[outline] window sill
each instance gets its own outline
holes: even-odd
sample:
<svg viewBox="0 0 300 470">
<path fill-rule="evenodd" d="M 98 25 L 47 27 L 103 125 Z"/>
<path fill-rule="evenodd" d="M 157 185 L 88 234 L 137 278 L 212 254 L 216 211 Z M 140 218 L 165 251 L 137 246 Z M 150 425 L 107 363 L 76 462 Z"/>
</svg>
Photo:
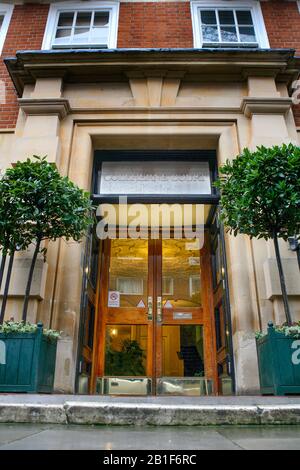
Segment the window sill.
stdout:
<svg viewBox="0 0 300 470">
<path fill-rule="evenodd" d="M 66 45 L 53 45 L 52 44 L 51 49 L 56 50 L 65 50 L 76 49 L 80 50 L 85 49 L 108 49 L 108 45 L 106 44 L 96 44 L 90 45 L 92 44 L 82 44 L 84 45 L 76 44 L 70 44 Z"/>
<path fill-rule="evenodd" d="M 210 43 L 206 42 L 202 44 L 202 48 L 218 48 L 223 49 L 221 48 L 236 49 L 249 49 L 249 48 L 253 49 L 257 49 L 260 47 L 258 43 Z"/>
</svg>

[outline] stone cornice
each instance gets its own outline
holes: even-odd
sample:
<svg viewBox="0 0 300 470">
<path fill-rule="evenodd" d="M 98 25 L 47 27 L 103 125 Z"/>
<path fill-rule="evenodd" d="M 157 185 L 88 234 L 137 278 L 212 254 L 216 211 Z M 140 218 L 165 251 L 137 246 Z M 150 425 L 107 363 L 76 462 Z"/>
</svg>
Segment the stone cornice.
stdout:
<svg viewBox="0 0 300 470">
<path fill-rule="evenodd" d="M 223 114 L 242 113 L 247 117 L 251 117 L 255 114 L 278 114 L 285 115 L 291 108 L 293 102 L 291 98 L 267 98 L 245 97 L 242 101 L 241 106 L 221 107 L 205 107 L 201 106 L 191 107 L 161 107 L 163 106 L 152 107 L 152 112 L 160 116 L 160 119 L 164 115 L 176 111 L 177 114 L 188 114 L 191 120 L 190 114 L 200 115 L 198 113 L 213 114 Z M 103 108 L 71 108 L 69 100 L 61 98 L 38 99 L 36 98 L 19 98 L 18 101 L 20 107 L 26 115 L 57 115 L 59 119 L 63 119 L 69 114 L 77 114 L 102 113 L 116 113 L 121 114 L 134 112 L 140 114 L 145 112 L 149 113 L 149 107 L 143 107 Z"/>
<path fill-rule="evenodd" d="M 295 58 L 294 50 L 286 49 L 267 50 L 253 49 L 118 49 L 114 50 L 82 50 L 28 51 L 18 52 L 14 58 L 6 58 L 5 62 L 19 96 L 22 96 L 25 84 L 34 84 L 37 78 L 63 77 L 64 81 L 74 83 L 114 81 L 124 81 L 131 77 L 148 74 L 150 76 L 184 76 L 184 80 L 201 82 L 220 82 L 245 81 L 248 76 L 273 76 L 276 80 L 290 85 L 292 81 L 298 78 L 300 69 L 300 59 Z"/>
<path fill-rule="evenodd" d="M 60 119 L 64 119 L 70 112 L 70 107 L 68 99 L 58 98 L 41 99 L 37 99 L 19 98 L 18 101 L 20 107 L 26 115 L 57 115 Z"/>
<path fill-rule="evenodd" d="M 291 107 L 293 103 L 292 98 L 278 97 L 279 98 L 249 97 L 245 97 L 243 100 L 241 109 L 246 117 L 251 117 L 255 114 L 278 114 L 283 115 L 287 114 Z"/>
</svg>

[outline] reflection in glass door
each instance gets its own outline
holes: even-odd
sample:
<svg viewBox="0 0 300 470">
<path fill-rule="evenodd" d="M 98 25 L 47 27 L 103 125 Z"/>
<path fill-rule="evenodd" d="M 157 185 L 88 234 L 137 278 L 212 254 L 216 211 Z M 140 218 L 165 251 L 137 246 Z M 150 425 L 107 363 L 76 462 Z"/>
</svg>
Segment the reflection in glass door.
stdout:
<svg viewBox="0 0 300 470">
<path fill-rule="evenodd" d="M 152 274 L 153 270 L 152 265 L 153 261 L 151 245 L 148 240 L 119 239 L 107 240 L 105 247 L 102 280 L 102 296 L 100 300 L 101 330 L 100 358 L 98 372 L 98 391 L 102 393 L 125 395 L 144 395 L 150 393 L 152 380 L 153 320 L 152 292 L 153 288 Z"/>
<path fill-rule="evenodd" d="M 213 390 L 213 375 L 207 376 L 209 370 L 212 343 L 206 338 L 210 331 L 207 312 L 207 297 L 205 289 L 207 282 L 207 272 L 205 248 L 199 247 L 199 240 L 179 239 L 167 239 L 161 241 L 161 259 L 157 274 L 157 292 L 161 289 L 162 303 L 162 311 L 156 324 L 156 375 L 157 393 L 162 394 L 185 395 L 194 395 L 211 394 Z M 161 272 L 161 281 L 158 273 Z"/>
<path fill-rule="evenodd" d="M 99 343 L 98 392 L 103 393 L 125 395 L 165 394 L 180 395 L 206 395 L 212 393 L 216 366 L 213 343 L 214 339 L 212 328 L 209 304 L 210 274 L 207 265 L 209 259 L 205 248 L 200 248 L 196 241 L 184 239 L 152 240 L 115 239 L 106 241 L 102 270 L 100 307 L 101 327 L 101 337 Z"/>
</svg>

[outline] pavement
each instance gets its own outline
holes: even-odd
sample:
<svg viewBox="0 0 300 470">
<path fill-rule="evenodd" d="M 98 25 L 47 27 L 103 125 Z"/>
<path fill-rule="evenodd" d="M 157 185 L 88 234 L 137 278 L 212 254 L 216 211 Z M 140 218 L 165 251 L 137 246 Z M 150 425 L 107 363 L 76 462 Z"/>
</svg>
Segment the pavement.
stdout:
<svg viewBox="0 0 300 470">
<path fill-rule="evenodd" d="M 223 426 L 227 425 L 236 426 L 258 426 L 289 425 L 300 426 L 300 397 L 263 397 L 259 396 L 203 397 L 130 397 L 62 395 L 0 394 L 0 423 L 17 423 L 41 425 L 55 424 L 60 425 L 110 425 L 150 426 Z"/>
<path fill-rule="evenodd" d="M 104 450 L 108 451 L 121 450 L 127 451 L 140 450 L 172 450 L 176 451 L 187 450 L 300 450 L 300 426 L 241 426 L 193 427 L 183 426 L 179 427 L 123 426 L 96 426 L 62 425 L 14 424 L 0 424 L 0 451 L 5 450 Z"/>
</svg>

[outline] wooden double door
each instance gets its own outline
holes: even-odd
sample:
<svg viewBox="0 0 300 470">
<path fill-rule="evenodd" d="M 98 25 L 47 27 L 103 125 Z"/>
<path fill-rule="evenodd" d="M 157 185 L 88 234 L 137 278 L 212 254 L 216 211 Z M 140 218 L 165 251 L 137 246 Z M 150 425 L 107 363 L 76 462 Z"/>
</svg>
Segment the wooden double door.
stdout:
<svg viewBox="0 0 300 470">
<path fill-rule="evenodd" d="M 171 238 L 167 239 L 119 239 L 105 240 L 102 245 L 101 262 L 94 339 L 94 351 L 92 388 L 98 387 L 98 392 L 123 395 L 164 394 L 194 395 L 212 393 L 216 393 L 217 375 L 217 368 L 210 252 L 207 241 Z"/>
</svg>

